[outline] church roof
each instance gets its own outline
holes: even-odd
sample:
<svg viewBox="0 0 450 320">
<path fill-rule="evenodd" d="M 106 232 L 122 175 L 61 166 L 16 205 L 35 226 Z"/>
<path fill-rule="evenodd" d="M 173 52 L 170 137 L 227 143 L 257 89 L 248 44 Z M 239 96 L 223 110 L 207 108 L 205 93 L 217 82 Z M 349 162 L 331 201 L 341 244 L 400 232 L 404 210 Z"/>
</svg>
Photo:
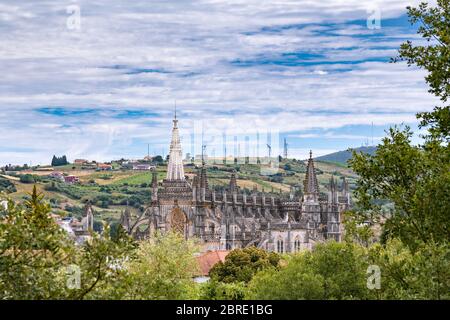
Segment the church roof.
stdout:
<svg viewBox="0 0 450 320">
<path fill-rule="evenodd" d="M 228 255 L 230 251 L 226 250 L 216 250 L 214 251 L 209 251 L 197 257 L 197 261 L 199 265 L 200 269 L 200 275 L 204 276 L 208 275 L 210 270 L 213 266 L 219 262 L 224 262 L 227 255 Z"/>
</svg>

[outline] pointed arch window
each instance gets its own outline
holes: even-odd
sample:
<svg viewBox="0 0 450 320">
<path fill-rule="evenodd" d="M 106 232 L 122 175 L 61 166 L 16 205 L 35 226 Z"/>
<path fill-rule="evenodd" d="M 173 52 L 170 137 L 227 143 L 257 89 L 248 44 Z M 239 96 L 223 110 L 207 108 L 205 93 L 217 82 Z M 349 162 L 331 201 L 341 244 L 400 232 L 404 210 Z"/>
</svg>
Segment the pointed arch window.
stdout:
<svg viewBox="0 0 450 320">
<path fill-rule="evenodd" d="M 301 247 L 301 245 L 300 238 L 297 236 L 294 241 L 294 251 L 296 252 L 300 251 Z"/>
<path fill-rule="evenodd" d="M 284 253 L 284 243 L 283 238 L 282 240 L 281 238 L 277 240 L 277 252 L 280 253 Z"/>
</svg>

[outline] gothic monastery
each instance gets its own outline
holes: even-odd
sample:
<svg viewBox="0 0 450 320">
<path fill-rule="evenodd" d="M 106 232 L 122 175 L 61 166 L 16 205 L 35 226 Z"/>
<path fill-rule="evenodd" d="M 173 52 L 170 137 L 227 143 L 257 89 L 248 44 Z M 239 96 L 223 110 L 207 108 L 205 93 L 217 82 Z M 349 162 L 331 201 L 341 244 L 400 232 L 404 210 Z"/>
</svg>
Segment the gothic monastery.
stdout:
<svg viewBox="0 0 450 320">
<path fill-rule="evenodd" d="M 293 252 L 303 249 L 310 249 L 317 243 L 331 238 L 341 242 L 342 230 L 341 219 L 342 213 L 350 207 L 350 197 L 348 184 L 344 178 L 340 187 L 332 177 L 327 192 L 321 196 L 311 153 L 308 161 L 304 184 L 303 195 L 299 198 L 276 196 L 255 190 L 249 194 L 237 187 L 235 172 L 231 175 L 229 185 L 222 192 L 217 192 L 209 187 L 205 164 L 201 167 L 193 180 L 185 177 L 182 159 L 182 151 L 178 127 L 178 120 L 174 117 L 167 176 L 159 185 L 157 178 L 157 173 L 153 172 L 151 187 L 151 203 L 136 221 L 131 221 L 129 211 L 122 213 L 121 222 L 122 226 L 137 239 L 149 238 L 156 231 L 165 232 L 172 230 L 182 233 L 187 238 L 195 237 L 200 239 L 205 251 L 212 250 L 241 248 L 253 245 L 271 251 L 282 252 Z"/>
</svg>

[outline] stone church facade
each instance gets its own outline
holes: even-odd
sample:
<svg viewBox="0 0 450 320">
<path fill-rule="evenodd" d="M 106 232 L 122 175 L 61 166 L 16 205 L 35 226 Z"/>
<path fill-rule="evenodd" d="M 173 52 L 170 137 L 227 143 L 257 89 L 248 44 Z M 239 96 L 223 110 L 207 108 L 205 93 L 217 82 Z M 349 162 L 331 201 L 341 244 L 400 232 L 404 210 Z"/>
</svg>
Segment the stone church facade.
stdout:
<svg viewBox="0 0 450 320">
<path fill-rule="evenodd" d="M 205 250 L 233 249 L 254 246 L 281 253 L 310 249 L 317 243 L 330 239 L 341 241 L 342 233 L 341 217 L 343 212 L 350 208 L 350 197 L 348 184 L 344 178 L 339 187 L 333 176 L 330 180 L 327 194 L 321 196 L 311 153 L 308 161 L 304 184 L 303 196 L 295 198 L 291 195 L 287 197 L 256 191 L 247 194 L 237 186 L 236 173 L 231 174 L 228 187 L 219 193 L 209 187 L 205 165 L 200 168 L 192 180 L 185 178 L 182 157 L 182 151 L 178 127 L 178 120 L 174 117 L 167 176 L 160 184 L 157 180 L 157 173 L 153 172 L 151 186 L 151 203 L 136 221 L 131 221 L 128 210 L 122 214 L 121 223 L 124 228 L 137 239 L 149 237 L 157 231 L 165 233 L 170 230 L 182 233 L 186 238 L 199 238 Z"/>
</svg>

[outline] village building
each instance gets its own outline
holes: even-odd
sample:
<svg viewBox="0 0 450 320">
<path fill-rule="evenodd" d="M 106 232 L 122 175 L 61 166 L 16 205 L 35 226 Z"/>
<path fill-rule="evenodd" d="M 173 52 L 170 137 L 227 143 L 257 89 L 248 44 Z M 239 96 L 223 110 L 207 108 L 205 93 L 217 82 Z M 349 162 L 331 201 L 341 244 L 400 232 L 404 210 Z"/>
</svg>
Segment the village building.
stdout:
<svg viewBox="0 0 450 320">
<path fill-rule="evenodd" d="M 113 168 L 111 164 L 98 163 L 97 166 L 97 170 L 102 171 L 111 171 Z"/>
<path fill-rule="evenodd" d="M 87 241 L 91 238 L 91 232 L 93 231 L 94 223 L 94 216 L 92 206 L 90 203 L 87 203 L 84 209 L 84 214 L 81 221 L 73 217 L 62 217 L 58 215 L 52 214 L 52 217 L 61 228 L 66 231 L 70 238 L 71 238 L 78 244 L 82 244 Z"/>
<path fill-rule="evenodd" d="M 63 173 L 58 171 L 55 171 L 49 174 L 50 179 L 51 178 L 53 178 L 61 182 L 65 182 L 65 178 Z"/>
<path fill-rule="evenodd" d="M 69 176 L 64 176 L 64 179 L 65 183 L 70 184 L 74 184 L 79 182 L 79 177 L 72 175 L 67 175 Z"/>
<path fill-rule="evenodd" d="M 75 165 L 81 165 L 88 164 L 89 162 L 88 160 L 84 159 L 75 159 L 74 162 Z"/>
<path fill-rule="evenodd" d="M 143 163 L 135 163 L 132 165 L 132 169 L 138 171 L 147 171 L 152 170 L 156 168 L 154 165 Z"/>
</svg>

